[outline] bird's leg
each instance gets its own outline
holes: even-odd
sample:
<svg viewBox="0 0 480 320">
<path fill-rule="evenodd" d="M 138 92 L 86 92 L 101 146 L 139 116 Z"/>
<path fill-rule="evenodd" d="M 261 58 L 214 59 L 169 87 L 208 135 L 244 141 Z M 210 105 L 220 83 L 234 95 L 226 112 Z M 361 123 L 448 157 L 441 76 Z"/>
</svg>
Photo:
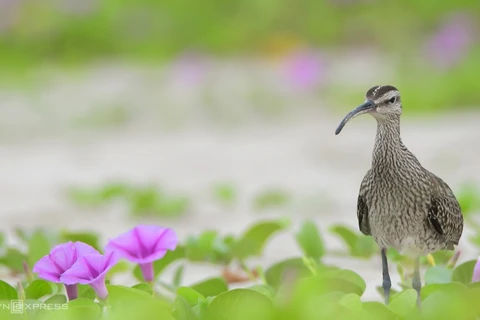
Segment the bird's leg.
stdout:
<svg viewBox="0 0 480 320">
<path fill-rule="evenodd" d="M 389 303 L 390 296 L 391 282 L 389 274 L 387 258 L 386 253 L 386 248 L 382 248 L 381 250 L 382 264 L 383 279 L 382 286 L 384 291 L 384 295 L 385 303 L 387 306 Z"/>
<path fill-rule="evenodd" d="M 420 309 L 421 302 L 420 298 L 421 286 L 422 286 L 420 276 L 419 265 L 420 267 L 420 261 L 419 263 L 420 258 L 419 257 L 415 258 L 414 274 L 412 280 L 412 286 L 417 292 L 417 305 Z"/>
</svg>

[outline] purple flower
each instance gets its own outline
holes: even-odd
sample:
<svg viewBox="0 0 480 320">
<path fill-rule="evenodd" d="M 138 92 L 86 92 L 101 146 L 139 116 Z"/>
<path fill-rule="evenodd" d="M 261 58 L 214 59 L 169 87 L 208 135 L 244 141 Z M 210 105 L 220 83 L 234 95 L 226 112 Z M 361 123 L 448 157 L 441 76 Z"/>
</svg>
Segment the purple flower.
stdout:
<svg viewBox="0 0 480 320">
<path fill-rule="evenodd" d="M 192 52 L 186 52 L 181 55 L 173 62 L 171 70 L 172 82 L 177 82 L 181 85 L 189 86 L 193 85 L 197 85 L 201 83 L 205 80 L 208 69 L 208 61 L 206 57 L 198 53 Z"/>
<path fill-rule="evenodd" d="M 472 282 L 480 282 L 480 258 L 479 258 L 476 263 L 474 267 L 472 278 Z"/>
<path fill-rule="evenodd" d="M 145 281 L 150 282 L 154 280 L 153 261 L 160 259 L 166 254 L 167 250 L 173 250 L 176 248 L 178 241 L 176 234 L 172 229 L 149 225 L 139 225 L 114 239 L 110 240 L 105 249 L 106 252 L 110 252 L 115 251 L 122 257 L 132 262 L 138 263 L 141 269 Z"/>
<path fill-rule="evenodd" d="M 472 26 L 469 17 L 457 15 L 453 17 L 435 34 L 431 38 L 426 44 L 426 52 L 428 59 L 438 67 L 444 69 L 449 68 L 455 65 L 459 62 L 466 56 L 473 42 Z"/>
<path fill-rule="evenodd" d="M 321 83 L 324 77 L 325 69 L 325 64 L 318 53 L 310 51 L 302 51 L 300 52 L 296 52 L 286 59 L 286 69 L 287 77 L 294 86 L 301 89 L 312 89 Z"/>
<path fill-rule="evenodd" d="M 37 273 L 40 278 L 58 283 L 62 283 L 61 276 L 75 264 L 80 257 L 88 254 L 97 253 L 98 255 L 98 251 L 89 245 L 82 242 L 71 242 L 58 245 L 53 248 L 49 254 L 43 257 L 34 265 L 33 272 Z M 77 297 L 77 286 L 66 286 L 67 295 L 71 301 Z"/>
<path fill-rule="evenodd" d="M 117 263 L 118 259 L 114 252 L 110 252 L 109 254 L 103 255 L 99 253 L 90 254 L 80 257 L 74 265 L 61 276 L 61 280 L 65 285 L 86 284 L 91 286 L 97 294 L 98 298 L 103 300 L 107 298 L 108 294 L 105 282 L 106 273 Z"/>
</svg>

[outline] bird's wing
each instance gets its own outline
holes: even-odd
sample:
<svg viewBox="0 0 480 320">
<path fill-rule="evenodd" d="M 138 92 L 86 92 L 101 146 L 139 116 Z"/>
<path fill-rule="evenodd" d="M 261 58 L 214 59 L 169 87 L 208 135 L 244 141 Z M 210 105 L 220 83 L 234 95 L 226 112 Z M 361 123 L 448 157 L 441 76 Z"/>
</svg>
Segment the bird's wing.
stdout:
<svg viewBox="0 0 480 320">
<path fill-rule="evenodd" d="M 362 233 L 366 235 L 371 235 L 370 226 L 368 216 L 368 209 L 366 200 L 366 196 L 368 192 L 368 182 L 370 178 L 370 169 L 363 179 L 361 184 L 358 198 L 357 203 L 357 216 L 358 220 L 359 228 Z"/>
<path fill-rule="evenodd" d="M 463 232 L 463 217 L 459 203 L 451 189 L 443 180 L 432 173 L 429 172 L 432 184 L 432 195 L 427 217 L 430 224 L 437 232 L 445 237 L 448 242 L 450 242 L 452 249 L 454 244 L 457 245 Z"/>
</svg>

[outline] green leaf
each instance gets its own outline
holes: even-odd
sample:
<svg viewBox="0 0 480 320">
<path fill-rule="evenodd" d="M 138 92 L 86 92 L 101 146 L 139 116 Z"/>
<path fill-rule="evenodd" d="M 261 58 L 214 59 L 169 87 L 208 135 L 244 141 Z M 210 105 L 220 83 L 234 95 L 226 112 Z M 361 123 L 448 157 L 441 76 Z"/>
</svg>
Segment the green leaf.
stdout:
<svg viewBox="0 0 480 320">
<path fill-rule="evenodd" d="M 31 233 L 33 233 L 33 231 L 25 230 L 24 228 L 20 228 L 18 227 L 14 229 L 14 232 L 17 237 L 24 242 L 27 243 L 31 236 Z"/>
<path fill-rule="evenodd" d="M 149 284 L 145 283 L 140 283 L 133 286 L 132 287 L 132 288 L 143 291 L 149 294 L 149 295 L 153 295 L 153 293 L 154 293 L 152 288 Z"/>
<path fill-rule="evenodd" d="M 23 253 L 16 249 L 10 248 L 9 248 L 4 256 L 0 258 L 0 264 L 1 264 L 7 267 L 12 271 L 18 273 L 23 273 L 23 261 L 27 261 L 27 257 Z"/>
<path fill-rule="evenodd" d="M 304 252 L 305 256 L 313 258 L 318 261 L 325 254 L 325 250 L 324 243 L 321 237 L 317 227 L 312 221 L 305 221 L 302 225 L 301 229 L 296 235 L 297 242 L 300 246 Z"/>
<path fill-rule="evenodd" d="M 358 237 L 358 235 L 350 229 L 344 226 L 340 225 L 335 225 L 329 228 L 330 232 L 338 236 L 342 239 L 349 249 L 349 250 L 352 254 L 355 250 L 354 250 Z"/>
<path fill-rule="evenodd" d="M 290 200 L 290 196 L 284 190 L 278 190 L 272 189 L 263 192 L 256 196 L 254 200 L 254 206 L 256 210 L 261 210 L 266 209 L 272 207 L 280 207 L 286 205 Z"/>
<path fill-rule="evenodd" d="M 132 188 L 124 183 L 118 182 L 114 182 L 116 183 L 109 183 L 102 188 L 100 192 L 100 196 L 103 200 L 108 201 L 123 197 L 127 197 L 132 192 Z"/>
<path fill-rule="evenodd" d="M 187 302 L 185 298 L 181 296 L 177 296 L 174 304 L 175 308 L 174 315 L 177 320 L 194 320 L 199 319 L 198 317 L 192 309 L 191 305 Z"/>
<path fill-rule="evenodd" d="M 421 288 L 421 296 L 422 300 L 423 300 L 432 294 L 436 292 L 447 292 L 451 294 L 463 295 L 468 289 L 466 285 L 456 282 L 453 282 L 449 283 L 438 283 L 428 284 Z"/>
<path fill-rule="evenodd" d="M 480 191 L 475 184 L 471 183 L 462 186 L 457 193 L 457 198 L 462 210 L 463 215 L 467 218 L 476 210 L 480 208 Z"/>
<path fill-rule="evenodd" d="M 49 282 L 48 282 L 44 280 L 35 280 L 29 284 L 25 289 L 26 298 L 29 299 L 39 299 L 47 295 L 49 295 L 53 293 L 53 291 L 52 287 Z"/>
<path fill-rule="evenodd" d="M 177 260 L 185 258 L 185 249 L 181 246 L 177 246 L 176 250 L 171 251 L 167 251 L 167 252 L 163 258 L 158 260 L 154 261 L 153 265 L 154 271 L 154 275 L 156 276 L 162 273 L 164 269 Z M 144 281 L 141 271 L 138 265 L 134 268 L 133 275 L 140 281 Z"/>
<path fill-rule="evenodd" d="M 69 188 L 66 194 L 68 200 L 76 205 L 84 207 L 94 207 L 99 206 L 105 203 L 105 199 L 102 198 L 98 191 L 94 190 L 89 190 L 78 188 Z"/>
<path fill-rule="evenodd" d="M 224 204 L 229 205 L 233 204 L 235 202 L 236 194 L 235 190 L 233 186 L 228 184 L 222 183 L 223 184 L 218 184 L 214 186 L 213 190 L 213 194 L 216 199 L 220 202 Z"/>
<path fill-rule="evenodd" d="M 204 296 L 195 290 L 189 287 L 181 287 L 177 289 L 177 295 L 183 297 L 187 303 L 191 306 L 198 304 L 199 299 L 204 301 L 205 297 Z"/>
<path fill-rule="evenodd" d="M 219 277 L 215 277 L 217 278 L 211 278 L 197 283 L 193 285 L 191 285 L 191 289 L 195 290 L 196 291 L 205 297 L 212 296 L 216 296 L 223 292 L 227 291 L 228 287 L 224 279 Z"/>
<path fill-rule="evenodd" d="M 454 255 L 454 251 L 441 250 L 434 252 L 431 254 L 434 260 L 436 265 L 446 265 L 453 256 Z M 421 261 L 425 264 L 429 265 L 428 261 L 426 256 L 422 256 L 424 257 L 421 257 Z"/>
<path fill-rule="evenodd" d="M 356 232 L 351 229 L 341 225 L 335 225 L 330 228 L 330 232 L 342 239 L 346 245 L 349 251 L 350 255 L 357 257 L 365 258 L 369 258 L 378 251 L 378 247 L 374 240 L 371 236 L 366 236 L 357 232 Z"/>
<path fill-rule="evenodd" d="M 4 249 L 3 248 L 5 245 L 5 236 L 3 232 L 0 232 L 0 249 Z"/>
<path fill-rule="evenodd" d="M 160 200 L 160 195 L 156 188 L 152 186 L 153 187 L 145 187 L 136 191 L 130 195 L 129 203 L 131 208 L 130 208 L 132 215 L 141 215 L 150 214 L 154 212 L 156 207 Z"/>
<path fill-rule="evenodd" d="M 46 233 L 41 230 L 36 230 L 31 237 L 28 242 L 28 263 L 32 266 L 45 255 L 49 254 L 50 250 L 51 250 L 52 244 L 46 234 Z"/>
<path fill-rule="evenodd" d="M 376 286 L 376 290 L 383 299 L 384 297 L 384 290 L 382 286 Z M 390 297 L 392 298 L 398 294 L 399 293 L 398 291 L 394 289 L 390 289 Z"/>
<path fill-rule="evenodd" d="M 453 272 L 454 271 L 444 266 L 434 266 L 436 267 L 432 267 L 428 268 L 425 274 L 425 284 L 444 283 L 450 283 L 452 279 Z"/>
<path fill-rule="evenodd" d="M 99 244 L 99 238 L 98 234 L 91 232 L 73 232 L 65 230 L 62 230 L 60 234 L 60 238 L 62 243 L 71 241 L 74 242 L 78 241 L 83 242 L 91 246 L 100 252 L 102 252 L 102 248 Z"/>
<path fill-rule="evenodd" d="M 384 320 L 397 319 L 397 315 L 388 308 L 385 304 L 378 302 L 364 302 L 363 305 L 363 311 L 364 309 L 366 315 L 364 319 L 375 320 Z"/>
<path fill-rule="evenodd" d="M 109 294 L 109 298 L 113 300 L 117 301 L 117 303 L 121 303 L 127 299 L 133 299 L 131 300 L 140 299 L 146 299 L 151 298 L 150 294 L 142 290 L 119 285 L 107 285 L 107 287 Z"/>
<path fill-rule="evenodd" d="M 340 299 L 339 304 L 340 305 L 352 311 L 357 314 L 361 314 L 363 310 L 362 302 L 357 294 L 350 293 L 345 295 Z"/>
<path fill-rule="evenodd" d="M 211 230 L 206 230 L 197 237 L 192 236 L 188 238 L 185 245 L 186 249 L 186 258 L 192 261 L 209 261 L 214 262 L 215 253 L 214 246 L 215 241 L 218 237 L 218 232 Z"/>
<path fill-rule="evenodd" d="M 406 316 L 410 313 L 416 308 L 417 292 L 413 289 L 407 289 L 396 296 L 392 300 L 389 305 L 390 310 L 401 316 Z"/>
<path fill-rule="evenodd" d="M 63 294 L 56 294 L 45 300 L 46 305 L 47 304 L 62 304 L 67 303 L 67 297 Z"/>
<path fill-rule="evenodd" d="M 346 269 L 331 269 L 329 270 L 319 270 L 318 277 L 324 279 L 324 283 L 327 288 L 331 291 L 337 291 L 347 293 L 345 294 L 352 293 L 357 294 L 359 297 L 363 294 L 366 288 L 366 284 L 363 278 L 353 271 Z"/>
<path fill-rule="evenodd" d="M 27 318 L 34 318 L 34 315 L 36 318 L 36 316 L 39 311 L 38 307 L 36 309 L 36 307 L 43 303 L 43 302 L 37 299 L 22 299 L 23 314 L 27 316 Z"/>
<path fill-rule="evenodd" d="M 247 289 L 256 291 L 263 294 L 268 298 L 272 300 L 274 299 L 275 295 L 275 290 L 270 286 L 266 285 L 262 285 L 258 284 L 259 285 L 254 285 L 250 287 L 247 288 Z"/>
<path fill-rule="evenodd" d="M 176 270 L 174 274 L 173 281 L 173 286 L 177 288 L 178 287 L 180 286 L 182 281 L 184 270 L 184 266 L 182 263 Z"/>
<path fill-rule="evenodd" d="M 474 260 L 470 260 L 459 265 L 455 268 L 452 277 L 452 281 L 459 282 L 464 284 L 468 284 L 472 282 L 473 271 L 476 263 L 478 261 Z"/>
<path fill-rule="evenodd" d="M 234 245 L 233 249 L 233 254 L 237 259 L 243 260 L 248 257 L 253 256 L 257 256 L 261 254 L 263 249 L 266 244 L 267 240 L 274 234 L 279 231 L 284 229 L 287 227 L 286 223 L 279 221 L 273 222 L 261 222 L 254 225 L 249 228 L 238 241 Z"/>
<path fill-rule="evenodd" d="M 184 214 L 188 209 L 190 205 L 190 200 L 186 197 L 178 197 L 169 199 L 163 198 L 156 205 L 154 209 L 156 214 L 162 216 L 166 216 L 170 217 L 177 216 Z"/>
<path fill-rule="evenodd" d="M 305 265 L 302 258 L 292 258 L 278 262 L 270 267 L 266 270 L 265 275 L 266 280 L 269 285 L 276 289 L 279 287 L 287 275 L 288 276 L 303 277 L 311 275 L 310 271 Z"/>
<path fill-rule="evenodd" d="M 109 294 L 109 300 L 111 316 L 108 320 L 140 319 L 155 320 L 160 319 L 173 320 L 170 312 L 171 308 L 165 300 L 159 299 L 142 290 L 118 285 L 107 285 L 107 289 Z"/>
<path fill-rule="evenodd" d="M 11 285 L 4 281 L 0 280 L 0 300 L 13 300 L 18 298 L 18 295 L 16 289 L 11 286 Z"/>
<path fill-rule="evenodd" d="M 99 305 L 93 301 L 89 299 L 83 298 L 78 298 L 68 302 L 67 317 L 64 319 L 95 319 L 100 315 L 101 309 Z"/>
<path fill-rule="evenodd" d="M 361 235 L 359 235 L 353 251 L 353 256 L 364 258 L 369 258 L 378 253 L 378 246 L 375 241 L 373 237 L 369 236 Z"/>
<path fill-rule="evenodd" d="M 205 299 L 200 299 L 198 300 L 198 304 L 192 307 L 192 310 L 197 314 L 200 319 L 207 319 L 206 316 L 210 302 L 215 298 L 213 297 L 209 297 Z"/>
<path fill-rule="evenodd" d="M 271 301 L 264 295 L 255 291 L 246 289 L 235 289 L 221 294 L 212 300 L 207 310 L 207 314 L 206 318 L 210 320 L 242 320 L 246 319 L 253 320 L 261 320 L 270 319 L 273 315 L 273 306 Z"/>
</svg>

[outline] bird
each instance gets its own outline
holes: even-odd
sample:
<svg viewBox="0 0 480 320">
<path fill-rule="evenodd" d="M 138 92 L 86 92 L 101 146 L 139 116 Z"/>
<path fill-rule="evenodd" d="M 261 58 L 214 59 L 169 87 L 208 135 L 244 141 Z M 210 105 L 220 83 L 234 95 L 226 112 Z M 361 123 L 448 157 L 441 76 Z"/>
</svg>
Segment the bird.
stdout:
<svg viewBox="0 0 480 320">
<path fill-rule="evenodd" d="M 460 205 L 451 188 L 441 178 L 424 168 L 416 157 L 403 143 L 400 134 L 400 120 L 403 108 L 399 90 L 391 85 L 377 85 L 369 89 L 365 95 L 365 102 L 347 114 L 335 131 L 336 136 L 340 133 L 348 121 L 362 114 L 368 114 L 374 117 L 377 123 L 377 127 L 371 166 L 361 182 L 357 202 L 357 218 L 360 232 L 373 237 L 380 249 L 382 265 L 384 301 L 388 306 L 390 298 L 391 282 L 388 267 L 387 250 L 393 248 L 414 260 L 414 270 L 411 287 L 417 291 L 417 305 L 421 305 L 420 294 L 422 286 L 420 276 L 420 257 L 441 250 L 454 250 L 459 243 L 463 230 L 464 221 Z"/>
</svg>

